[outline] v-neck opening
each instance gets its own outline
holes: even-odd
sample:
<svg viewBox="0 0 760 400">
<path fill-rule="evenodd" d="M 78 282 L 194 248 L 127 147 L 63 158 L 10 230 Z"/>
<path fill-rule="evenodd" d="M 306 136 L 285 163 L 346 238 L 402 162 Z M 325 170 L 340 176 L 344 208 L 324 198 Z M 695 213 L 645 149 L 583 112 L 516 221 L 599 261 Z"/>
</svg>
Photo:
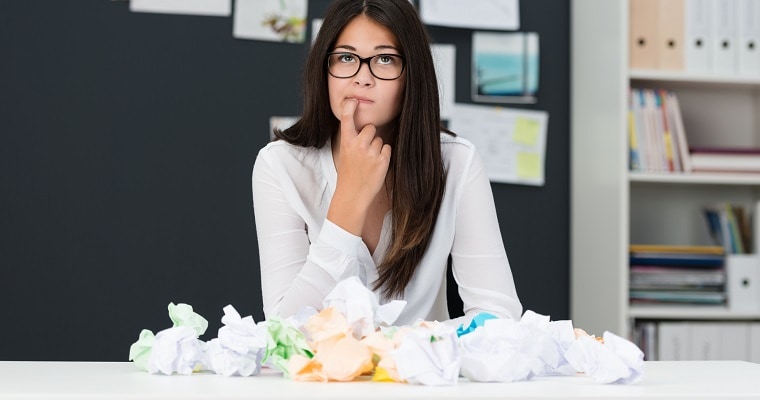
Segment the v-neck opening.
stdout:
<svg viewBox="0 0 760 400">
<path fill-rule="evenodd" d="M 385 213 L 379 239 L 375 247 L 375 251 L 370 253 L 371 256 L 376 265 L 379 265 L 382 261 L 387 250 L 389 243 L 390 237 L 389 237 L 391 225 L 391 220 L 392 214 L 390 210 Z"/>
<path fill-rule="evenodd" d="M 391 225 L 391 210 L 387 210 L 384 216 L 380 236 L 373 252 L 370 252 L 369 248 L 365 242 L 361 239 L 361 243 L 367 257 L 373 261 L 375 265 L 380 265 L 388 247 L 390 238 L 389 237 Z M 334 193 L 337 183 L 337 171 L 333 156 L 331 139 L 328 139 L 327 143 L 323 146 L 321 156 L 321 162 L 325 177 L 334 195 Z"/>
</svg>

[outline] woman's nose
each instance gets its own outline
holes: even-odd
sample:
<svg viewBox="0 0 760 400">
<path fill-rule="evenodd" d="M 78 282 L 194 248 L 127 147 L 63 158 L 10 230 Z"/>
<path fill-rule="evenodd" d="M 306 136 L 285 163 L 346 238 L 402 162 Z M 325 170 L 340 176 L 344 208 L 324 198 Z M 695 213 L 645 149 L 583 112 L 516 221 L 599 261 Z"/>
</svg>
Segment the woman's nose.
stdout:
<svg viewBox="0 0 760 400">
<path fill-rule="evenodd" d="M 369 86 L 374 84 L 375 80 L 374 76 L 372 74 L 368 63 L 362 63 L 357 73 L 354 77 L 354 83 L 363 86 Z"/>
</svg>

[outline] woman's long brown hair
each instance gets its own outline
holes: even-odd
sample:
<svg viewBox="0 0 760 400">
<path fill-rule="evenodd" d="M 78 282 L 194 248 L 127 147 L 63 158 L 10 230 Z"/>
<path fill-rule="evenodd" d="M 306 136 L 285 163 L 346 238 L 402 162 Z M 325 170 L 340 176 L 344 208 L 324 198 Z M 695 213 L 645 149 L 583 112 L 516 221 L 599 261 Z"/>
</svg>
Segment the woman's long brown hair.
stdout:
<svg viewBox="0 0 760 400">
<path fill-rule="evenodd" d="M 405 89 L 401 111 L 395 122 L 396 133 L 391 144 L 392 154 L 386 183 L 391 200 L 393 232 L 390 246 L 378 269 L 378 279 L 373 284 L 373 289 L 380 290 L 386 298 L 401 298 L 429 244 L 443 197 L 446 178 L 441 156 L 440 135 L 442 129 L 440 119 L 438 89 L 430 47 L 430 38 L 415 9 L 407 0 L 339 0 L 333 2 L 327 10 L 319 33 L 308 56 L 304 72 L 304 108 L 302 118 L 291 127 L 283 131 L 275 130 L 275 137 L 296 145 L 321 148 L 339 129 L 339 121 L 333 114 L 330 107 L 327 85 L 326 54 L 331 51 L 340 32 L 355 17 L 363 13 L 395 34 L 406 62 L 404 75 Z"/>
</svg>

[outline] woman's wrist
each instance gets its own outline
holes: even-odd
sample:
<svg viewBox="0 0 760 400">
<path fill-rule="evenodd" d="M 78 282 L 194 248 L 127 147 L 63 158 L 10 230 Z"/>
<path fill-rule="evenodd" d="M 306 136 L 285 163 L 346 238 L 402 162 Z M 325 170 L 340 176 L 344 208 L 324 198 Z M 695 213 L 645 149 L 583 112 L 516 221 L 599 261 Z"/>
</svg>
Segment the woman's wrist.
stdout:
<svg viewBox="0 0 760 400">
<path fill-rule="evenodd" d="M 327 219 L 348 232 L 357 236 L 361 236 L 369 205 L 358 193 L 351 193 L 351 195 L 343 195 L 336 190 L 336 192 L 331 202 L 327 215 Z"/>
</svg>

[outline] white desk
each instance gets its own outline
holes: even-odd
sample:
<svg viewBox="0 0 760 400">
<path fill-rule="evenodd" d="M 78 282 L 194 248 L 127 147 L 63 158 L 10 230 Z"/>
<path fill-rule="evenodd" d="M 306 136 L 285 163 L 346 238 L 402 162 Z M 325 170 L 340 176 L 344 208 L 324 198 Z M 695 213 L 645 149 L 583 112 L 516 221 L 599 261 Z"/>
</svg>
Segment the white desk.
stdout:
<svg viewBox="0 0 760 400">
<path fill-rule="evenodd" d="M 405 384 L 358 381 L 343 383 L 295 382 L 270 373 L 251 377 L 228 377 L 206 373 L 183 376 L 161 376 L 139 371 L 130 363 L 44 362 L 12 362 L 0 361 L 0 399 L 271 399 L 358 399 L 362 398 L 415 399 L 455 398 L 460 400 L 501 398 L 518 399 L 614 398 L 637 399 L 711 399 L 744 398 L 760 399 L 760 364 L 738 361 L 672 362 L 647 362 L 643 381 L 633 385 L 604 385 L 595 383 L 585 376 L 567 376 L 543 377 L 528 381 L 512 383 L 475 383 L 462 379 L 457 386 L 433 387 Z"/>
</svg>

